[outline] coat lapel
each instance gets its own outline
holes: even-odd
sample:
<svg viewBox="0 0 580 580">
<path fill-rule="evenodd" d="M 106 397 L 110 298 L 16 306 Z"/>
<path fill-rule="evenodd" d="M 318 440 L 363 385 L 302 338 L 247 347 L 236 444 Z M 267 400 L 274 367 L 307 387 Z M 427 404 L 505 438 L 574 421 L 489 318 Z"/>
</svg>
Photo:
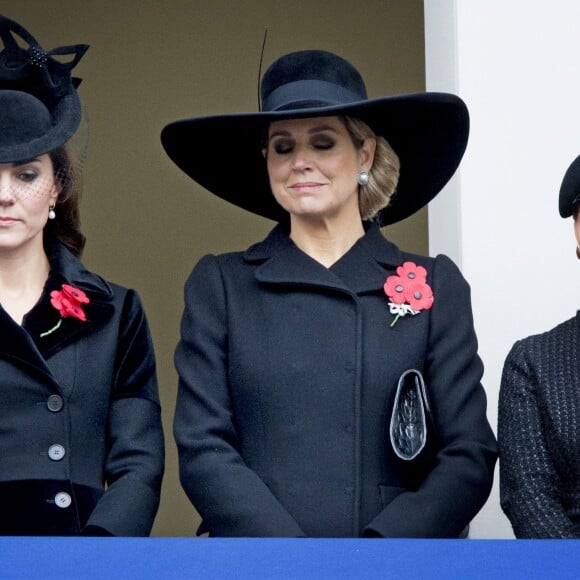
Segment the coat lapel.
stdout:
<svg viewBox="0 0 580 580">
<path fill-rule="evenodd" d="M 54 326 L 59 321 L 59 314 L 50 304 L 49 296 L 43 296 L 41 307 L 37 312 L 31 314 L 31 319 L 26 323 L 27 330 L 19 326 L 5 311 L 0 308 L 0 324 L 3 331 L 0 335 L 0 356 L 18 360 L 27 365 L 35 367 L 45 374 L 51 374 L 45 361 L 51 356 L 73 342 L 92 332 L 106 323 L 115 311 L 112 302 L 113 293 L 110 284 L 86 270 L 80 261 L 76 258 L 61 244 L 55 243 L 49 253 L 49 259 L 51 267 L 51 275 L 58 285 L 65 283 L 81 289 L 86 293 L 90 301 L 83 309 L 87 318 L 86 322 L 70 317 L 64 318 L 59 328 L 44 337 L 39 336 Z"/>
<path fill-rule="evenodd" d="M 387 276 L 393 274 L 396 267 L 402 264 L 404 257 L 398 247 L 386 240 L 376 224 L 372 224 L 367 227 L 365 235 L 337 262 L 331 268 L 354 292 L 360 295 L 379 291 L 383 293 L 383 287 Z"/>
<path fill-rule="evenodd" d="M 44 358 L 48 358 L 71 343 L 80 339 L 101 326 L 109 319 L 113 312 L 113 307 L 111 303 L 101 301 L 101 295 L 88 291 L 80 285 L 72 282 L 66 282 L 85 291 L 91 302 L 83 307 L 87 320 L 83 322 L 75 318 L 69 317 L 63 319 L 59 328 L 50 334 L 41 337 L 42 334 L 54 325 L 47 325 L 42 330 L 37 325 L 29 331 L 38 331 L 38 337 L 34 337 L 37 346 Z"/>
<path fill-rule="evenodd" d="M 399 265 L 403 262 L 403 255 L 395 245 L 387 241 L 376 224 L 372 224 L 367 227 L 365 235 L 337 262 L 330 268 L 326 268 L 301 251 L 292 241 L 279 224 L 264 241 L 249 248 L 244 257 L 248 262 L 261 263 L 256 270 L 256 277 L 260 282 L 276 284 L 290 284 L 316 286 L 359 294 L 376 291 L 382 288 L 386 277 Z"/>
<path fill-rule="evenodd" d="M 88 320 L 84 321 L 71 317 L 63 318 L 61 326 L 53 332 L 40 338 L 40 335 L 53 326 L 41 329 L 35 341 L 43 356 L 47 358 L 73 342 L 78 340 L 102 326 L 109 320 L 113 313 L 114 309 L 112 302 L 113 294 L 111 286 L 103 279 L 87 270 L 81 262 L 76 258 L 61 244 L 54 244 L 49 257 L 52 271 L 56 273 L 61 282 L 83 290 L 89 299 L 89 303 L 82 306 Z"/>
<path fill-rule="evenodd" d="M 4 358 L 23 366 L 30 368 L 52 379 L 51 373 L 44 359 L 28 333 L 19 325 L 15 322 L 5 310 L 0 307 L 0 328 L 2 328 L 0 335 L 0 357 Z"/>
</svg>

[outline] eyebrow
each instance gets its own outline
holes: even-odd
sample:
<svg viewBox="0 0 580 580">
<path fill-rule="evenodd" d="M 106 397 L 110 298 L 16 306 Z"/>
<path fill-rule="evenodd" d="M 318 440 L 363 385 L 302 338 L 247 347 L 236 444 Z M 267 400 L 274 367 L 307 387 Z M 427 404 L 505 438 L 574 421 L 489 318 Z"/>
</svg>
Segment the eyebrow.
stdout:
<svg viewBox="0 0 580 580">
<path fill-rule="evenodd" d="M 330 125 L 324 124 L 320 124 L 322 125 L 317 125 L 309 129 L 308 132 L 309 135 L 325 131 L 329 131 L 337 133 L 336 129 Z M 285 130 L 280 130 L 272 133 L 269 138 L 280 136 L 290 136 L 290 132 Z"/>
<path fill-rule="evenodd" d="M 36 157 L 37 158 L 32 158 L 20 161 L 14 162 L 12 164 L 13 167 L 17 167 L 31 163 L 36 162 L 40 162 L 40 158 Z"/>
</svg>

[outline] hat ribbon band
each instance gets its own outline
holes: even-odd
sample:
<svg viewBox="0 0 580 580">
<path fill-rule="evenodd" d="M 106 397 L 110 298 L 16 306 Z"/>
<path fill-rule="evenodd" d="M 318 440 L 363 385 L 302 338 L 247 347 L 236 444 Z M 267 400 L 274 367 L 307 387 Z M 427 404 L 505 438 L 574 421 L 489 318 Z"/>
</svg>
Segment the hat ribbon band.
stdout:
<svg viewBox="0 0 580 580">
<path fill-rule="evenodd" d="M 328 102 L 329 105 L 335 105 L 346 104 L 367 99 L 366 95 L 357 94 L 342 86 L 324 81 L 314 80 L 302 80 L 285 84 L 279 87 L 271 93 L 263 102 L 263 111 L 274 111 L 293 103 L 301 101 L 311 102 L 316 101 Z"/>
</svg>

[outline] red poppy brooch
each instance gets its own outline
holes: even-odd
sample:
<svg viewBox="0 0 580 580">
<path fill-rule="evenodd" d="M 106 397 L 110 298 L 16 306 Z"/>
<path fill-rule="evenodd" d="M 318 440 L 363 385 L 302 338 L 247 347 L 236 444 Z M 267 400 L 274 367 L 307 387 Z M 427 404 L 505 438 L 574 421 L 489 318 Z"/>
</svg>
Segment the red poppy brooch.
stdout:
<svg viewBox="0 0 580 580">
<path fill-rule="evenodd" d="M 409 314 L 415 315 L 424 310 L 431 309 L 434 299 L 432 288 L 426 283 L 427 273 L 426 269 L 411 262 L 406 262 L 397 268 L 397 275 L 392 275 L 387 278 L 384 287 L 384 291 L 390 300 L 389 305 L 390 312 L 396 316 L 390 326 L 393 327 L 400 317 Z"/>
<path fill-rule="evenodd" d="M 54 327 L 39 336 L 42 337 L 49 335 L 60 327 L 64 318 L 69 317 L 73 317 L 86 323 L 87 318 L 81 306 L 88 304 L 90 300 L 83 291 L 68 284 L 63 284 L 61 290 L 55 290 L 51 292 L 51 303 L 53 307 L 59 311 L 61 317 L 58 322 Z"/>
</svg>

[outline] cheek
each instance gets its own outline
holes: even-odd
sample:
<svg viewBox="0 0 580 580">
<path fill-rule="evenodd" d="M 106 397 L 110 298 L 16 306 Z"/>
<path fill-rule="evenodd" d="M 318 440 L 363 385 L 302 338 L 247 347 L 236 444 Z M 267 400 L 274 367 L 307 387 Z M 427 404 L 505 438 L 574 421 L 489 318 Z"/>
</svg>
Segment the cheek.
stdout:
<svg viewBox="0 0 580 580">
<path fill-rule="evenodd" d="M 286 163 L 279 161 L 274 161 L 276 162 L 269 161 L 267 165 L 267 170 L 271 188 L 275 193 L 277 189 L 280 189 L 284 187 L 284 185 L 288 179 L 290 172 L 288 168 Z"/>
<path fill-rule="evenodd" d="M 357 167 L 351 155 L 344 155 L 344 156 L 328 158 L 322 163 L 320 165 L 321 170 L 328 175 L 332 176 L 336 179 L 348 180 L 352 178 L 355 182 L 358 174 Z"/>
<path fill-rule="evenodd" d="M 269 175 L 271 179 L 275 178 L 282 172 L 284 165 L 283 161 L 273 158 L 273 156 L 269 156 L 266 167 Z"/>
<path fill-rule="evenodd" d="M 350 159 L 346 159 L 340 162 L 335 163 L 330 167 L 328 167 L 328 174 L 333 175 L 335 180 L 340 182 L 341 186 L 349 191 L 354 190 L 358 190 L 358 185 L 357 181 L 358 177 L 358 167 L 353 164 Z"/>
<path fill-rule="evenodd" d="M 33 215 L 37 220 L 41 221 L 46 217 L 47 219 L 49 207 L 52 198 L 48 196 L 44 196 L 39 199 L 33 200 L 29 203 L 27 208 L 30 215 Z"/>
</svg>

